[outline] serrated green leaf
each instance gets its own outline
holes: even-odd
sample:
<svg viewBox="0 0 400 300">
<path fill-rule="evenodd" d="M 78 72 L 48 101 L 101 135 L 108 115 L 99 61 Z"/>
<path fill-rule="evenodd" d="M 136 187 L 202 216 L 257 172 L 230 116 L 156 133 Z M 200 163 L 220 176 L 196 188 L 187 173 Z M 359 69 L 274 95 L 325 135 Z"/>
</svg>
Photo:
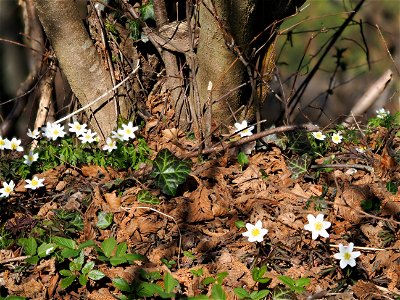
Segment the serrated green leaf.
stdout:
<svg viewBox="0 0 400 300">
<path fill-rule="evenodd" d="M 77 276 L 73 275 L 74 276 L 69 276 L 62 279 L 61 280 L 60 285 L 62 289 L 65 289 L 69 287 L 73 282 L 75 280 Z"/>
<path fill-rule="evenodd" d="M 80 274 L 78 280 L 81 285 L 84 286 L 87 284 L 88 280 L 88 279 L 85 274 Z"/>
<path fill-rule="evenodd" d="M 129 253 L 124 256 L 125 257 L 127 261 L 132 262 L 139 260 L 145 260 L 146 257 L 140 254 L 134 253 Z"/>
<path fill-rule="evenodd" d="M 94 267 L 95 263 L 92 261 L 88 261 L 83 267 L 81 271 L 83 275 L 84 274 L 88 274 Z"/>
<path fill-rule="evenodd" d="M 92 270 L 88 273 L 88 277 L 93 280 L 99 280 L 106 276 L 105 275 L 104 273 L 98 270 Z"/>
<path fill-rule="evenodd" d="M 304 277 L 297 279 L 295 282 L 296 286 L 303 287 L 309 285 L 311 283 L 311 279 L 306 277 Z"/>
<path fill-rule="evenodd" d="M 239 288 L 234 288 L 234 293 L 239 299 L 243 299 L 251 297 L 250 296 L 250 295 L 247 290 L 246 290 L 243 288 L 237 287 Z"/>
<path fill-rule="evenodd" d="M 36 254 L 37 248 L 37 243 L 35 238 L 32 237 L 24 239 L 19 239 L 22 240 L 22 246 L 26 255 L 30 255 L 32 256 Z"/>
<path fill-rule="evenodd" d="M 224 300 L 226 299 L 226 295 L 224 290 L 223 289 L 221 285 L 217 284 L 214 284 L 212 288 L 211 293 L 213 300 Z"/>
<path fill-rule="evenodd" d="M 114 237 L 109 237 L 101 243 L 101 249 L 106 257 L 110 258 L 114 249 L 116 248 L 117 244 L 117 243 Z"/>
<path fill-rule="evenodd" d="M 115 254 L 115 256 L 121 256 L 125 255 L 128 247 L 126 242 L 123 242 L 119 244 L 118 243 L 117 248 Z"/>
<path fill-rule="evenodd" d="M 138 192 L 137 196 L 137 200 L 141 203 L 143 203 L 157 205 L 161 202 L 160 201 L 156 196 L 152 195 L 149 191 L 145 190 L 142 190 Z"/>
<path fill-rule="evenodd" d="M 205 277 L 207 278 L 203 279 L 202 284 L 204 285 L 208 285 L 212 283 L 215 283 L 216 282 L 215 278 L 210 276 L 211 277 Z"/>
<path fill-rule="evenodd" d="M 95 242 L 93 240 L 89 240 L 87 241 L 86 241 L 82 243 L 78 246 L 79 251 L 80 250 L 84 248 L 89 247 L 96 246 Z"/>
<path fill-rule="evenodd" d="M 217 283 L 220 285 L 222 285 L 222 283 L 224 279 L 225 278 L 230 274 L 227 272 L 221 272 L 216 275 Z"/>
<path fill-rule="evenodd" d="M 120 277 L 115 277 L 117 278 L 112 279 L 112 282 L 115 287 L 121 291 L 126 292 L 131 292 L 132 289 L 131 288 L 129 284 L 125 279 Z"/>
<path fill-rule="evenodd" d="M 69 269 L 72 271 L 80 271 L 83 265 L 84 261 L 84 254 L 82 250 L 79 255 L 79 256 L 69 263 Z"/>
<path fill-rule="evenodd" d="M 162 292 L 163 292 L 162 287 L 154 283 L 140 282 L 142 283 L 139 283 L 135 290 L 136 292 L 136 296 L 141 297 L 151 297 Z"/>
<path fill-rule="evenodd" d="M 152 1 L 150 1 L 146 4 L 141 6 L 140 8 L 141 18 L 145 21 L 149 19 L 155 20 L 154 9 Z"/>
<path fill-rule="evenodd" d="M 65 248 L 61 251 L 61 256 L 65 258 L 76 257 L 80 252 L 81 251 L 73 249 Z"/>
<path fill-rule="evenodd" d="M 35 265 L 38 263 L 39 259 L 40 258 L 36 255 L 33 256 L 29 257 L 25 260 L 25 261 L 30 264 Z"/>
<path fill-rule="evenodd" d="M 174 155 L 167 149 L 162 149 L 157 155 L 153 162 L 154 166 L 151 175 L 155 180 L 156 186 L 160 188 L 162 192 L 166 194 L 171 196 L 175 196 L 177 191 L 178 186 L 186 181 L 187 177 L 190 172 L 190 167 L 189 162 L 179 159 Z"/>
<path fill-rule="evenodd" d="M 110 262 L 112 266 L 117 266 L 119 265 L 127 262 L 127 259 L 123 256 L 114 256 L 110 258 Z"/>
<path fill-rule="evenodd" d="M 293 288 L 295 285 L 295 281 L 291 278 L 287 276 L 281 275 L 283 276 L 278 276 L 278 279 L 287 286 L 291 288 Z"/>
<path fill-rule="evenodd" d="M 113 213 L 109 212 L 105 212 L 101 211 L 98 214 L 98 220 L 96 226 L 100 229 L 105 229 L 110 226 L 113 220 Z"/>
<path fill-rule="evenodd" d="M 240 220 L 236 221 L 235 222 L 235 226 L 239 229 L 244 228 L 245 226 L 245 222 Z"/>
<path fill-rule="evenodd" d="M 178 280 L 176 280 L 168 271 L 164 276 L 164 289 L 166 293 L 172 293 L 173 291 L 179 284 Z"/>
<path fill-rule="evenodd" d="M 197 258 L 196 257 L 192 252 L 188 251 L 184 251 L 183 253 L 185 257 L 186 257 L 193 260 Z"/>
<path fill-rule="evenodd" d="M 301 174 L 307 173 L 308 168 L 311 162 L 311 156 L 306 153 L 299 157 L 295 157 L 291 158 L 288 162 L 288 167 L 291 172 L 292 172 L 292 176 L 294 179 L 298 178 Z"/>
<path fill-rule="evenodd" d="M 74 240 L 61 237 L 55 236 L 53 238 L 52 236 L 52 241 L 58 245 L 59 246 L 64 248 L 75 249 L 76 249 L 76 242 Z"/>
<path fill-rule="evenodd" d="M 43 257 L 50 255 L 56 248 L 56 244 L 52 243 L 42 243 L 44 244 L 40 245 L 37 251 L 38 252 L 38 256 L 42 258 Z"/>
<path fill-rule="evenodd" d="M 260 300 L 264 298 L 269 294 L 269 290 L 267 290 L 263 289 L 265 290 L 255 291 L 250 294 L 250 298 L 253 300 Z"/>
</svg>

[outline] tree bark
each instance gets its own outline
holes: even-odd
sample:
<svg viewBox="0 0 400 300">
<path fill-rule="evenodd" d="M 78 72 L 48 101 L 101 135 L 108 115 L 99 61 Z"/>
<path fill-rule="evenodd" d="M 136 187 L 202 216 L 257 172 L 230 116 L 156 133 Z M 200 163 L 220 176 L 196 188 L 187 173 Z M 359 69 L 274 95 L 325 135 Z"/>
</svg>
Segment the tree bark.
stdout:
<svg viewBox="0 0 400 300">
<path fill-rule="evenodd" d="M 295 12 L 295 8 L 303 4 L 306 0 L 244 0 L 238 1 L 216 0 L 202 0 L 199 15 L 200 30 L 199 45 L 197 51 L 198 70 L 197 75 L 197 82 L 202 111 L 212 110 L 212 120 L 217 120 L 226 125 L 233 125 L 234 118 L 241 119 L 254 119 L 255 111 L 260 107 L 254 107 L 257 101 L 253 101 L 247 109 L 238 110 L 244 105 L 249 105 L 249 101 L 254 95 L 254 84 L 248 84 L 244 87 L 237 88 L 244 83 L 249 82 L 251 75 L 256 73 L 255 59 L 250 57 L 253 50 L 257 50 L 262 44 L 267 43 L 259 53 L 262 62 L 264 53 L 265 54 L 274 40 L 273 38 L 268 41 L 273 32 L 268 29 L 270 25 Z M 212 96 L 214 103 L 211 108 L 207 102 L 210 93 L 207 89 L 209 80 L 213 83 Z"/>
<path fill-rule="evenodd" d="M 67 79 L 74 93 L 82 106 L 105 93 L 113 87 L 110 74 L 106 69 L 94 46 L 92 41 L 84 26 L 74 1 L 68 0 L 35 0 L 36 7 L 38 15 L 47 36 L 50 40 L 59 62 L 59 64 Z M 107 137 L 115 126 L 117 118 L 115 106 L 110 100 L 114 94 L 111 93 L 102 100 L 93 105 L 87 112 L 91 126 L 92 126 L 103 140 Z"/>
</svg>

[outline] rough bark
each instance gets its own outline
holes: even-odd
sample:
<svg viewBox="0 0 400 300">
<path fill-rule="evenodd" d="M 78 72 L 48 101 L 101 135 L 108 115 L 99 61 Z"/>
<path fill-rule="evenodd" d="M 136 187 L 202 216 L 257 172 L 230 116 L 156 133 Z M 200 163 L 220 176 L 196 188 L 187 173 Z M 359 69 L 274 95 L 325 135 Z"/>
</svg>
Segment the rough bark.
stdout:
<svg viewBox="0 0 400 300">
<path fill-rule="evenodd" d="M 208 93 L 207 89 L 209 80 L 213 82 L 212 97 L 213 101 L 223 98 L 212 105 L 212 119 L 231 126 L 233 120 L 232 112 L 237 112 L 242 105 L 247 105 L 254 87 L 249 84 L 245 88 L 236 89 L 242 84 L 249 81 L 249 68 L 255 72 L 255 61 L 249 58 L 252 51 L 258 49 L 262 44 L 268 43 L 260 52 L 262 61 L 262 55 L 268 52 L 268 48 L 274 39 L 267 43 L 272 32 L 266 29 L 271 25 L 294 12 L 296 6 L 303 4 L 304 0 L 293 1 L 289 0 L 282 1 L 268 0 L 245 0 L 237 1 L 215 0 L 203 0 L 200 6 L 199 20 L 200 30 L 199 45 L 197 51 L 198 70 L 197 75 L 197 80 L 200 100 L 203 111 L 210 109 L 207 103 Z M 256 108 L 242 109 L 235 117 L 239 119 L 253 119 Z M 258 39 L 254 42 L 253 40 L 257 35 Z"/>
<path fill-rule="evenodd" d="M 70 85 L 72 90 L 79 100 L 82 106 L 103 94 L 113 87 L 110 74 L 106 69 L 94 46 L 92 41 L 85 28 L 79 14 L 74 1 L 66 0 L 35 0 L 36 8 L 41 22 L 47 36 L 50 40 L 59 62 L 59 64 L 67 79 Z M 115 105 L 110 101 L 112 94 L 93 105 L 87 112 L 91 125 L 103 140 L 110 133 L 115 126 L 117 119 Z"/>
</svg>

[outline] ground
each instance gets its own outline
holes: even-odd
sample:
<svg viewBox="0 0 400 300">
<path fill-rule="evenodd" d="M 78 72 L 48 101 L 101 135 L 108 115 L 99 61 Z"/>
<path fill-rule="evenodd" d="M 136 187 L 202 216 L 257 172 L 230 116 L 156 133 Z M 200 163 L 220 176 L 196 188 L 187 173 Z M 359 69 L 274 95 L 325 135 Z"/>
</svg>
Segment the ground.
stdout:
<svg viewBox="0 0 400 300">
<path fill-rule="evenodd" d="M 193 155 L 197 144 L 195 139 L 153 118 L 139 132 L 151 149 L 151 161 L 163 149 L 169 149 L 177 159 L 190 161 L 190 172 L 184 183 L 179 186 L 175 196 L 165 195 L 154 183 L 151 164 L 141 164 L 135 168 L 119 170 L 91 165 L 61 165 L 37 175 L 45 180 L 45 187 L 37 191 L 27 191 L 22 180 L 17 184 L 13 195 L 1 202 L 2 235 L 12 242 L 22 237 L 35 237 L 39 246 L 44 241 L 52 245 L 51 236 L 63 237 L 75 243 L 71 248 L 91 239 L 96 244 L 83 249 L 84 259 L 95 263 L 95 268 L 106 276 L 80 284 L 77 279 L 66 289 L 61 288 L 62 269 L 71 269 L 71 261 L 79 255 L 66 258 L 59 252 L 67 248 L 60 239 L 56 242 L 57 248 L 41 255 L 38 247 L 39 260 L 32 264 L 27 262 L 26 249 L 16 242 L 10 243 L 0 251 L 1 296 L 16 295 L 32 299 L 114 299 L 118 296 L 131 294 L 133 298 L 145 298 L 144 283 L 157 284 L 164 293 L 164 298 L 196 296 L 201 299 L 240 299 L 233 289 L 241 287 L 249 292 L 269 290 L 268 299 L 398 299 L 400 294 L 400 204 L 398 155 L 400 140 L 395 130 L 377 126 L 363 136 L 359 127 L 349 131 L 360 137 L 357 142 L 347 134 L 347 138 L 337 145 L 328 140 L 303 144 L 313 139 L 310 133 L 287 134 L 285 143 L 274 141 L 257 147 L 248 157 L 248 163 L 239 164 L 237 159 L 240 146 L 205 155 Z M 304 230 L 308 214 L 316 215 L 321 213 L 332 225 L 328 230 L 329 238 L 319 237 L 314 241 L 309 231 Z M 144 259 L 112 264 L 110 258 L 116 255 L 114 247 L 107 256 L 105 243 L 113 236 L 118 244 L 126 242 L 128 253 L 142 254 Z M 339 242 L 346 246 L 351 241 L 361 253 L 354 267 L 340 268 L 338 260 L 332 256 L 338 252 Z M 262 242 L 251 243 L 242 234 L 247 230 L 242 226 L 247 223 L 255 224 L 259 219 L 268 231 Z M 99 229 L 100 213 L 112 213 L 111 225 Z M 322 142 L 329 146 L 323 157 L 307 157 L 311 149 L 321 149 Z M 117 289 L 112 279 L 124 278 L 132 287 Z M 300 286 L 285 284 L 278 277 L 283 275 L 289 277 Z M 305 285 L 303 293 L 299 278 L 309 278 Z M 77 215 L 82 217 L 82 224 L 78 226 Z M 224 135 L 215 137 L 229 141 Z M 365 153 L 359 151 L 361 146 L 365 146 Z M 255 272 L 262 271 L 258 279 Z M 321 169 L 322 163 L 330 166 Z M 176 282 L 165 274 L 172 275 Z M 143 190 L 149 192 L 143 197 Z"/>
</svg>

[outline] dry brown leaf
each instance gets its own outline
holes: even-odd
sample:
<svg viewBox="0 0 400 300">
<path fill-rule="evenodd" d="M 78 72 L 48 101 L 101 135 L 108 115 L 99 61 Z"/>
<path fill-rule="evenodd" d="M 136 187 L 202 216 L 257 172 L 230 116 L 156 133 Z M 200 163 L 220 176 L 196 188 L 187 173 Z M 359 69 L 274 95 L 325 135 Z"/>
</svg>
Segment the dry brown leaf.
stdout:
<svg viewBox="0 0 400 300">
<path fill-rule="evenodd" d="M 190 202 L 188 203 L 187 216 L 187 222 L 191 223 L 196 222 L 203 221 L 212 220 L 214 217 L 213 213 L 211 209 L 211 201 L 209 197 L 210 192 L 205 186 L 201 186 L 189 195 Z"/>
<path fill-rule="evenodd" d="M 357 186 L 351 185 L 353 186 L 346 186 L 341 194 L 337 194 L 334 201 L 334 206 L 335 214 L 338 215 L 348 221 L 354 223 L 358 224 L 363 217 L 363 215 L 356 211 L 362 211 L 361 203 L 369 198 L 369 189 L 366 187 Z"/>
<path fill-rule="evenodd" d="M 113 212 L 117 211 L 120 209 L 121 203 L 121 197 L 119 197 L 117 196 L 115 191 L 111 193 L 106 193 L 103 195 L 106 201 L 110 207 Z"/>
<path fill-rule="evenodd" d="M 358 280 L 352 287 L 352 289 L 355 295 L 359 299 L 371 300 L 374 299 L 384 299 L 378 295 L 382 294 L 381 293 L 379 289 L 371 282 L 369 282 L 362 280 Z"/>
</svg>

